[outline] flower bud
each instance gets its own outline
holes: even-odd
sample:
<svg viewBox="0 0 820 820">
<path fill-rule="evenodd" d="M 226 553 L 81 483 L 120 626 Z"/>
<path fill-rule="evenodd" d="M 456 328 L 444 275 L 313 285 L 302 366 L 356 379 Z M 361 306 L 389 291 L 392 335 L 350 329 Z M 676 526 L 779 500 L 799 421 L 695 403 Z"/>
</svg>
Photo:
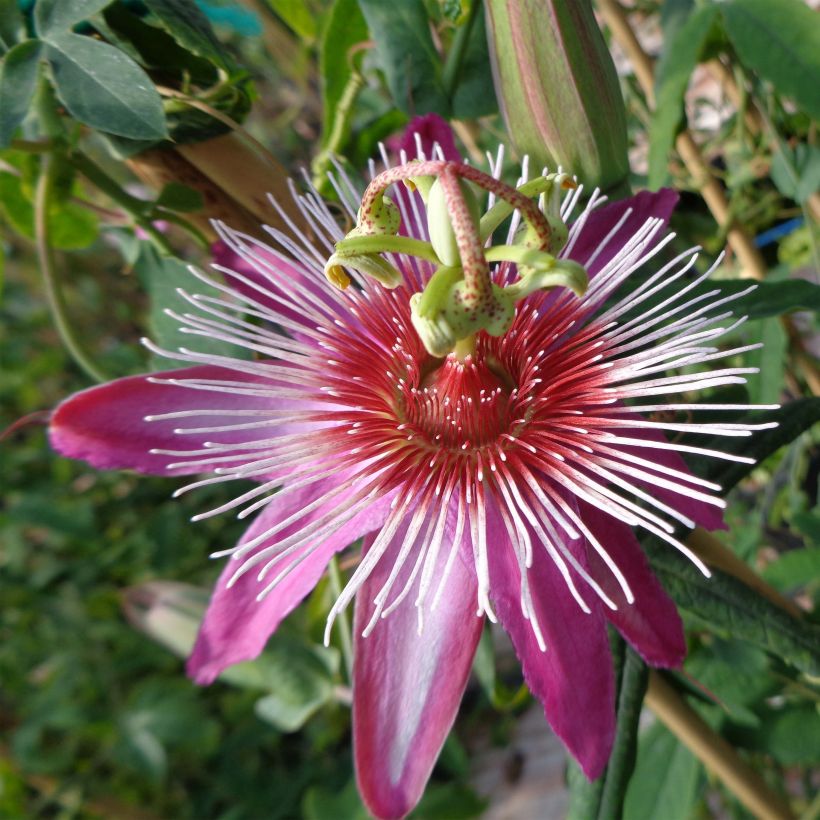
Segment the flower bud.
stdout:
<svg viewBox="0 0 820 820">
<path fill-rule="evenodd" d="M 529 155 L 536 171 L 546 166 L 560 166 L 577 176 L 584 184 L 608 189 L 623 183 L 628 174 L 627 139 L 624 103 L 614 65 L 592 11 L 590 0 L 540 0 L 534 4 L 517 0 L 487 0 L 485 5 L 495 87 L 509 133 L 518 152 Z"/>
</svg>

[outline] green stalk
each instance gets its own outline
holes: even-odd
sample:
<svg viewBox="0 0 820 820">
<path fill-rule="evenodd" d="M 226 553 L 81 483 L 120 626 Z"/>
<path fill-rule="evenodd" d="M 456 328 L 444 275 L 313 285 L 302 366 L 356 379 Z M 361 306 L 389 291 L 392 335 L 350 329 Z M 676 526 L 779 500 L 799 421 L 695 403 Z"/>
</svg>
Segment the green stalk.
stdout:
<svg viewBox="0 0 820 820">
<path fill-rule="evenodd" d="M 55 326 L 62 341 L 71 356 L 79 367 L 91 378 L 97 382 L 103 382 L 108 379 L 86 354 L 76 337 L 67 319 L 65 302 L 55 276 L 54 252 L 49 240 L 48 216 L 54 180 L 53 159 L 50 154 L 44 154 L 35 194 L 34 213 L 35 242 L 39 265 L 42 273 L 46 297 Z"/>
<path fill-rule="evenodd" d="M 351 628 L 346 611 L 341 611 L 335 620 L 338 628 L 341 650 L 348 681 L 352 685 L 353 679 L 353 659 L 352 636 Z M 341 575 L 337 556 L 333 555 L 328 566 L 329 583 L 334 598 L 338 598 L 342 591 Z"/>
</svg>

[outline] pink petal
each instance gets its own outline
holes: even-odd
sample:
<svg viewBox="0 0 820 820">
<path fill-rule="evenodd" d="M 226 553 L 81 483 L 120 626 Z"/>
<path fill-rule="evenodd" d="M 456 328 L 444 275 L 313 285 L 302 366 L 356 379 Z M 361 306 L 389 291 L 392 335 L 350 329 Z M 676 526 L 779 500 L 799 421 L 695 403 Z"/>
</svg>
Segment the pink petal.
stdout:
<svg viewBox="0 0 820 820">
<path fill-rule="evenodd" d="M 579 513 L 584 523 L 614 561 L 627 580 L 635 598 L 633 605 L 628 603 L 615 577 L 591 545 L 587 548 L 590 573 L 619 608 L 616 612 L 604 606 L 603 611 L 608 620 L 615 626 L 646 662 L 654 666 L 680 667 L 687 652 L 683 626 L 675 605 L 651 570 L 645 555 L 630 527 L 584 501 L 579 499 Z"/>
<path fill-rule="evenodd" d="M 459 708 L 484 620 L 476 616 L 477 587 L 474 577 L 460 560 L 456 559 L 444 593 L 435 610 L 426 605 L 423 633 L 419 636 L 414 591 L 365 638 L 360 636 L 371 615 L 371 603 L 388 576 L 404 531 L 400 531 L 391 547 L 357 595 L 355 610 L 355 655 L 353 725 L 356 769 L 360 793 L 370 811 L 378 818 L 403 818 L 418 802 Z M 446 535 L 434 577 L 440 577 L 451 542 Z M 403 570 L 395 588 L 396 594 L 402 589 L 409 570 Z"/>
<path fill-rule="evenodd" d="M 690 518 L 698 525 L 708 530 L 727 530 L 721 509 L 684 493 L 677 493 L 665 488 L 651 485 L 652 492 L 659 500 Z M 658 448 L 630 446 L 623 449 L 632 454 L 656 463 L 661 467 L 680 471 L 688 474 L 692 474 L 683 457 L 676 451 Z M 621 430 L 621 434 L 633 438 L 638 438 L 648 441 L 666 443 L 667 440 L 662 431 L 656 429 L 640 428 Z M 645 482 L 637 482 L 645 486 L 650 486 Z M 617 441 L 613 441 L 613 446 L 617 446 Z"/>
<path fill-rule="evenodd" d="M 587 270 L 591 277 L 605 267 L 644 224 L 650 217 L 659 218 L 667 223 L 678 200 L 678 194 L 670 189 L 662 189 L 657 192 L 643 191 L 634 196 L 608 204 L 590 214 L 569 255 L 574 260 L 584 265 L 629 208 L 633 210 L 615 235 L 609 239 L 605 247 Z"/>
<path fill-rule="evenodd" d="M 445 159 L 455 161 L 461 161 L 461 156 L 456 146 L 452 129 L 444 119 L 435 113 L 431 113 L 426 115 L 413 118 L 401 136 L 392 143 L 391 148 L 397 152 L 404 150 L 409 160 L 417 157 L 417 139 L 420 139 L 423 152 L 429 158 L 433 158 L 433 146 L 437 143 L 442 150 Z"/>
<path fill-rule="evenodd" d="M 336 317 L 338 309 L 329 285 L 324 279 L 281 258 L 263 244 L 254 244 L 250 247 L 266 264 L 261 264 L 236 252 L 225 242 L 219 241 L 210 246 L 214 263 L 239 275 L 223 272 L 226 282 L 238 292 L 296 324 L 312 328 L 316 323 L 315 319 L 299 308 L 299 303 L 307 299 L 316 308 L 321 308 L 331 319 Z M 308 338 L 288 327 L 288 332 L 304 341 Z"/>
<path fill-rule="evenodd" d="M 196 435 L 180 435 L 173 433 L 176 428 L 217 426 L 235 423 L 238 418 L 220 414 L 230 410 L 296 411 L 309 409 L 308 404 L 282 399 L 194 389 L 174 384 L 156 384 L 151 379 L 192 379 L 227 380 L 271 387 L 271 381 L 229 369 L 210 366 L 200 366 L 125 378 L 79 392 L 61 403 L 51 415 L 49 433 L 52 447 L 64 456 L 83 460 L 100 469 L 130 469 L 149 474 L 174 475 L 207 472 L 208 465 L 169 470 L 167 465 L 187 459 L 183 457 L 153 454 L 151 449 L 192 450 L 200 448 L 206 439 L 225 443 L 239 443 L 259 438 L 261 434 L 253 429 Z M 147 422 L 144 417 L 194 409 L 214 410 L 213 414 Z M 300 424 L 287 426 L 288 431 L 296 432 L 306 426 Z M 270 435 L 271 427 L 266 427 L 263 435 Z"/>
<path fill-rule="evenodd" d="M 590 779 L 598 777 L 605 768 L 611 751 L 615 729 L 615 696 L 613 668 L 604 619 L 596 599 L 590 593 L 584 596 L 592 612 L 585 615 L 568 590 L 566 584 L 534 533 L 530 533 L 533 543 L 534 557 L 528 576 L 536 616 L 547 648 L 544 653 L 540 650 L 531 625 L 522 615 L 520 588 L 520 572 L 509 538 L 496 510 L 488 503 L 488 536 L 490 581 L 496 614 L 510 636 L 521 663 L 527 686 L 543 705 L 548 722 Z M 583 546 L 578 542 L 572 548 L 579 562 L 583 562 Z"/>
<path fill-rule="evenodd" d="M 263 649 L 268 639 L 282 621 L 316 585 L 333 555 L 366 534 L 381 527 L 387 516 L 392 496 L 388 495 L 372 504 L 343 525 L 315 549 L 260 602 L 256 598 L 265 586 L 257 579 L 258 569 L 251 570 L 240 577 L 231 588 L 227 585 L 239 566 L 237 562 L 229 561 L 222 572 L 213 593 L 187 667 L 188 674 L 199 684 L 210 684 L 227 666 L 257 657 Z M 339 476 L 287 493 L 275 496 L 242 537 L 240 544 L 249 542 L 339 484 Z M 327 508 L 320 506 L 255 548 L 248 557 L 285 538 L 324 514 Z M 308 545 L 293 557 L 299 557 L 308 552 L 314 545 Z"/>
</svg>

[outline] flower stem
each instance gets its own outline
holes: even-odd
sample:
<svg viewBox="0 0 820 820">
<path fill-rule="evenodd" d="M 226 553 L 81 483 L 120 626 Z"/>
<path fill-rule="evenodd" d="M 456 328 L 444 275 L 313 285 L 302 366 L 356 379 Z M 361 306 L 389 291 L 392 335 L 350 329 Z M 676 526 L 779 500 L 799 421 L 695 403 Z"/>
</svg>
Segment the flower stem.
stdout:
<svg viewBox="0 0 820 820">
<path fill-rule="evenodd" d="M 53 157 L 49 154 L 43 154 L 40 173 L 35 192 L 34 213 L 35 242 L 39 265 L 43 278 L 45 293 L 56 329 L 65 347 L 78 366 L 91 378 L 97 382 L 103 382 L 107 380 L 105 375 L 92 361 L 87 355 L 76 337 L 66 317 L 65 302 L 56 279 L 54 253 L 49 240 L 49 228 L 48 219 L 54 178 Z"/>
<path fill-rule="evenodd" d="M 339 630 L 340 645 L 348 681 L 352 684 L 353 678 L 353 656 L 351 627 L 348 618 L 347 611 L 344 610 L 337 615 L 336 620 Z M 333 555 L 328 566 L 328 572 L 330 587 L 334 598 L 338 599 L 342 591 L 341 575 L 337 556 Z"/>
<path fill-rule="evenodd" d="M 70 160 L 80 173 L 84 176 L 96 187 L 131 215 L 139 226 L 144 230 L 160 252 L 165 255 L 173 255 L 173 250 L 165 236 L 152 224 L 153 214 L 153 204 L 128 194 L 122 187 L 85 154 L 79 151 L 75 151 L 70 154 Z M 179 225 L 180 219 L 174 219 Z"/>
<path fill-rule="evenodd" d="M 655 670 L 650 670 L 649 681 L 645 702 L 663 724 L 711 771 L 718 777 L 735 796 L 754 816 L 763 820 L 791 820 L 794 816 L 785 799 L 771 790 L 726 740 L 716 733 Z"/>
</svg>

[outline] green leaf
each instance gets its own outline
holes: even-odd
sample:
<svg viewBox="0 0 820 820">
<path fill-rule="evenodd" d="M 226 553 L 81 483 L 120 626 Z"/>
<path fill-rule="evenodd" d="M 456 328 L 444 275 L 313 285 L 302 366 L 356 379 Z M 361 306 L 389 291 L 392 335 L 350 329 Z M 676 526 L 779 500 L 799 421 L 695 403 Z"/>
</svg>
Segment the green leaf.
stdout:
<svg viewBox="0 0 820 820">
<path fill-rule="evenodd" d="M 713 632 L 746 641 L 776 656 L 806 674 L 816 676 L 820 673 L 820 628 L 797 619 L 756 593 L 736 578 L 714 569 L 711 578 L 705 578 L 695 565 L 675 551 L 672 546 L 663 543 L 653 537 L 647 536 L 642 539 L 653 569 L 676 604 Z"/>
<path fill-rule="evenodd" d="M 820 286 L 801 279 L 794 279 L 776 282 L 760 282 L 752 292 L 731 303 L 732 311 L 737 315 L 745 315 L 751 319 L 770 317 L 801 310 L 820 311 Z M 718 288 L 723 296 L 739 292 L 749 287 L 748 280 L 722 280 L 708 283 L 708 289 Z"/>
<path fill-rule="evenodd" d="M 24 23 L 17 4 L 17 0 L 0 0 L 0 56 L 11 48 L 24 34 Z"/>
<path fill-rule="evenodd" d="M 820 150 L 817 146 L 801 143 L 793 148 L 784 145 L 773 156 L 770 172 L 772 180 L 782 194 L 802 204 L 820 188 Z"/>
<path fill-rule="evenodd" d="M 315 40 L 317 33 L 316 17 L 304 0 L 267 0 L 268 6 L 308 45 Z"/>
<path fill-rule="evenodd" d="M 112 0 L 37 0 L 34 11 L 34 20 L 37 33 L 45 39 L 71 30 L 74 26 L 98 13 L 112 2 Z"/>
<path fill-rule="evenodd" d="M 693 754 L 687 749 L 663 726 L 656 724 L 645 731 L 640 737 L 635 770 L 627 791 L 623 817 L 637 820 L 645 818 L 662 818 L 666 820 L 691 820 L 699 794 L 699 788 L 703 775 L 703 768 Z"/>
<path fill-rule="evenodd" d="M 815 765 L 820 756 L 820 714 L 816 706 L 806 705 L 795 706 L 787 705 L 779 709 L 765 709 L 760 724 L 753 732 L 747 729 L 732 732 L 731 739 L 734 743 L 772 757 L 784 766 Z"/>
<path fill-rule="evenodd" d="M 785 368 L 788 346 L 788 338 L 779 319 L 773 317 L 758 321 L 759 329 L 747 328 L 753 339 L 762 342 L 763 347 L 749 353 L 748 365 L 759 368 L 759 373 L 747 376 L 747 388 L 752 403 L 767 404 L 777 403 L 780 399 L 783 389 Z M 819 292 L 820 287 L 814 286 Z"/>
<path fill-rule="evenodd" d="M 764 652 L 744 642 L 738 641 L 728 641 L 711 637 L 690 651 L 685 662 L 685 669 L 687 674 L 718 699 L 719 704 L 710 704 L 710 709 L 720 709 L 720 716 L 725 717 L 736 724 L 755 726 L 760 722 L 751 707 L 778 689 L 778 684 L 770 672 L 770 661 Z"/>
<path fill-rule="evenodd" d="M 164 186 L 159 196 L 156 201 L 157 205 L 176 211 L 183 212 L 197 211 L 203 208 L 204 202 L 201 193 L 183 184 L 175 182 L 170 182 Z"/>
<path fill-rule="evenodd" d="M 395 105 L 410 115 L 434 112 L 448 117 L 450 107 L 441 79 L 441 65 L 431 37 L 428 17 L 423 0 L 395 0 L 388 2 L 381 0 L 358 0 L 376 46 L 376 53 L 379 64 L 384 73 Z"/>
<path fill-rule="evenodd" d="M 147 74 L 128 56 L 110 45 L 80 35 L 63 34 L 48 40 L 47 56 L 51 67 L 57 95 L 73 117 L 85 124 L 104 132 L 134 139 L 163 139 L 167 134 L 161 98 Z"/>
<path fill-rule="evenodd" d="M 650 127 L 650 140 L 648 186 L 653 190 L 660 188 L 666 180 L 668 155 L 673 146 L 683 114 L 683 99 L 691 77 L 718 18 L 718 6 L 709 4 L 697 8 L 679 28 L 671 41 L 665 43 L 662 57 L 658 64 L 655 85 L 656 104 Z"/>
<path fill-rule="evenodd" d="M 726 31 L 743 64 L 771 82 L 780 93 L 791 97 L 813 118 L 820 119 L 820 84 L 816 81 L 820 73 L 820 17 L 800 0 L 779 0 L 775 4 L 769 0 L 732 0 L 719 5 L 725 21 Z"/>
<path fill-rule="evenodd" d="M 178 287 L 187 291 L 202 292 L 207 286 L 194 278 L 183 261 L 172 257 L 163 256 L 148 242 L 144 242 L 134 269 L 146 285 L 150 299 L 150 310 L 148 320 L 151 338 L 159 345 L 172 352 L 181 347 L 195 346 L 199 352 L 236 358 L 247 358 L 249 354 L 244 349 L 218 339 L 181 333 L 179 328 L 180 322 L 167 315 L 166 310 L 171 309 L 180 313 L 189 312 L 190 306 L 177 291 Z M 157 356 L 152 358 L 152 366 L 158 370 L 168 367 L 168 360 Z"/>
<path fill-rule="evenodd" d="M 347 820 L 368 820 L 371 816 L 362 803 L 357 790 L 355 779 L 351 779 L 343 789 L 330 790 L 319 786 L 312 786 L 306 790 L 302 802 L 302 817 L 306 820 L 338 820 L 343 817 Z"/>
<path fill-rule="evenodd" d="M 184 48 L 224 68 L 231 68 L 231 62 L 216 37 L 208 19 L 193 0 L 144 0 L 145 4 L 161 24 L 174 38 Z"/>
<path fill-rule="evenodd" d="M 9 145 L 16 131 L 29 111 L 36 87 L 42 44 L 37 40 L 28 40 L 13 47 L 7 54 L 0 68 L 0 149 Z"/>
<path fill-rule="evenodd" d="M 636 653 L 626 645 L 621 637 L 612 632 L 611 641 L 618 683 L 616 735 L 611 756 L 604 774 L 597 781 L 589 782 L 575 762 L 571 760 L 568 770 L 568 779 L 570 790 L 570 804 L 568 820 L 616 820 L 623 816 L 623 808 L 627 787 L 635 765 L 639 722 L 647 681 L 647 667 Z"/>
<path fill-rule="evenodd" d="M 99 224 L 96 215 L 87 209 L 71 201 L 60 202 L 55 200 L 51 206 L 48 217 L 48 224 L 50 243 L 55 249 L 70 250 L 81 249 L 89 246 L 95 241 L 99 232 Z M 30 239 L 34 239 L 34 211 L 32 203 L 19 176 L 4 171 L 0 175 L 0 211 L 14 229 L 20 234 Z"/>
<path fill-rule="evenodd" d="M 469 33 L 462 61 L 452 87 L 451 98 L 452 117 L 468 119 L 490 115 L 498 112 L 498 105 L 495 94 L 488 45 L 485 16 L 483 10 L 479 8 Z M 480 6 L 480 0 L 472 1 Z"/>
<path fill-rule="evenodd" d="M 368 29 L 357 0 L 335 0 L 330 10 L 322 37 L 320 55 L 320 70 L 322 81 L 323 115 L 323 125 L 322 145 L 325 146 L 334 126 L 337 108 L 351 75 L 351 67 L 349 54 L 352 47 L 367 40 L 368 36 Z"/>
<path fill-rule="evenodd" d="M 291 732 L 301 727 L 307 719 L 333 697 L 333 676 L 338 672 L 339 656 L 337 651 L 308 643 L 302 638 L 289 635 L 280 629 L 269 641 L 263 653 L 254 660 L 236 664 L 224 670 L 218 679 L 241 688 L 265 691 L 270 693 L 256 702 L 255 709 L 259 717 L 282 731 Z M 132 589 L 126 593 L 124 608 L 129 619 L 136 627 L 180 657 L 186 657 L 190 654 L 207 605 L 208 592 L 192 585 L 174 582 L 154 581 Z"/>
<path fill-rule="evenodd" d="M 748 438 L 707 437 L 699 436 L 698 445 L 752 458 L 758 463 L 795 439 L 820 421 L 820 398 L 804 398 L 790 402 L 777 410 L 743 415 L 744 421 L 750 423 L 776 422 L 778 427 L 758 431 Z M 686 460 L 697 474 L 720 484 L 725 494 L 753 469 L 754 465 L 745 464 L 704 457 L 691 457 Z"/>
<path fill-rule="evenodd" d="M 820 548 L 811 548 L 792 550 L 782 555 L 776 560 L 765 567 L 762 573 L 764 579 L 782 591 L 789 593 L 807 586 L 812 586 L 816 589 L 820 584 Z"/>
</svg>

